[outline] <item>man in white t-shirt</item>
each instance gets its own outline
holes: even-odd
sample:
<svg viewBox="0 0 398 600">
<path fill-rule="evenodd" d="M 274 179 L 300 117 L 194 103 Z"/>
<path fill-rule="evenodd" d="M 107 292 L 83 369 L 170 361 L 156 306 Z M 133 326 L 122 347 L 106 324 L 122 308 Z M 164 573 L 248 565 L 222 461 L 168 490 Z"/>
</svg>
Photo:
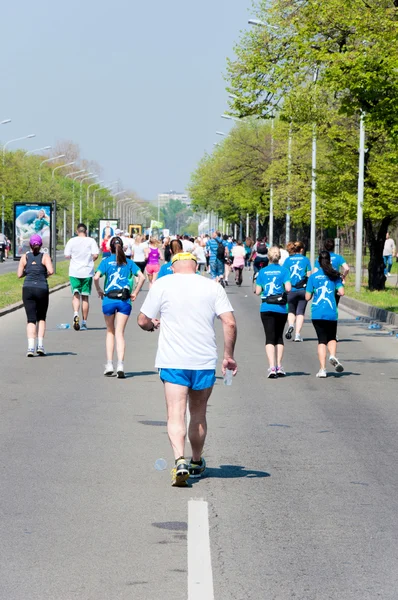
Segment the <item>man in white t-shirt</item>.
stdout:
<svg viewBox="0 0 398 600">
<path fill-rule="evenodd" d="M 224 289 L 214 281 L 207 278 L 196 276 L 196 258 L 190 253 L 178 253 L 172 257 L 173 275 L 161 278 L 151 288 L 138 316 L 138 323 L 143 330 L 153 331 L 161 325 L 155 365 L 160 371 L 160 377 L 164 385 L 168 417 L 168 434 L 174 452 L 175 464 L 173 471 L 172 486 L 185 487 L 188 477 L 199 478 L 205 471 L 205 460 L 201 456 L 207 432 L 206 415 L 207 404 L 215 382 L 215 372 L 217 360 L 217 351 L 214 322 L 216 316 L 221 320 L 224 334 L 224 356 L 222 364 L 222 371 L 224 375 L 227 369 L 237 373 L 237 365 L 234 358 L 234 350 L 236 339 L 236 324 L 232 308 Z M 186 431 L 185 422 L 187 399 L 189 397 L 190 421 L 188 435 L 192 449 L 192 458 L 190 462 L 184 457 Z M 160 322 L 156 319 L 160 312 Z"/>
<path fill-rule="evenodd" d="M 87 228 L 85 224 L 81 223 L 77 227 L 77 236 L 72 238 L 67 242 L 64 252 L 66 258 L 70 260 L 69 273 L 72 295 L 72 304 L 74 312 L 73 322 L 73 326 L 76 331 L 81 330 L 87 330 L 87 321 L 89 309 L 89 297 L 91 293 L 92 282 L 94 274 L 94 262 L 97 258 L 99 254 L 99 249 L 96 241 L 92 238 L 87 236 Z M 82 309 L 82 321 L 81 326 L 79 318 L 80 305 Z"/>
<path fill-rule="evenodd" d="M 191 241 L 188 235 L 184 235 L 182 240 L 183 250 L 185 252 L 191 253 L 194 248 L 194 244 Z"/>
</svg>

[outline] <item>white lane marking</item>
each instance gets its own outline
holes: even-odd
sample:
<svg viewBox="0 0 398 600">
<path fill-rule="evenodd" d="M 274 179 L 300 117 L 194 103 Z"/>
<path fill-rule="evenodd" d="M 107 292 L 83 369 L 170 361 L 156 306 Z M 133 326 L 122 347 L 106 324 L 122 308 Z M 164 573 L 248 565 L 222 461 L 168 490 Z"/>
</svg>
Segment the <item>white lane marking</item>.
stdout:
<svg viewBox="0 0 398 600">
<path fill-rule="evenodd" d="M 208 503 L 200 499 L 191 499 L 188 503 L 188 600 L 214 600 L 213 578 L 211 560 L 209 528 Z"/>
</svg>

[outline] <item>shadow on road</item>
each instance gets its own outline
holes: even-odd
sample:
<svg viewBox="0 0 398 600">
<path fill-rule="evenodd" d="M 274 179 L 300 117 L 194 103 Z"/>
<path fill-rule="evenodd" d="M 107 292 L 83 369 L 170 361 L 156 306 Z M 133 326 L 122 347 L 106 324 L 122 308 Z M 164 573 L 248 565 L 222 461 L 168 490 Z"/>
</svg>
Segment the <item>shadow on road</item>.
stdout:
<svg viewBox="0 0 398 600">
<path fill-rule="evenodd" d="M 66 352 L 49 352 L 45 355 L 48 357 L 57 356 L 76 356 L 77 354 L 78 353 L 65 351 Z"/>
<path fill-rule="evenodd" d="M 156 371 L 142 371 L 140 372 L 126 372 L 125 375 L 126 378 L 143 376 L 154 375 L 159 373 Z"/>
<path fill-rule="evenodd" d="M 374 363 L 378 364 L 393 363 L 397 363 L 398 359 L 393 358 L 381 359 L 372 358 L 358 359 L 348 359 L 344 358 L 344 363 L 348 362 L 363 363 Z"/>
<path fill-rule="evenodd" d="M 210 467 L 206 468 L 205 477 L 220 478 L 226 479 L 239 478 L 261 478 L 270 477 L 271 475 L 267 472 L 252 470 L 246 470 L 246 467 L 237 465 L 220 465 L 220 468 L 212 468 Z M 190 482 L 194 483 L 200 481 L 200 479 L 195 480 L 190 478 Z"/>
<path fill-rule="evenodd" d="M 287 372 L 285 377 L 300 376 L 309 376 L 312 374 L 305 372 Z"/>
</svg>

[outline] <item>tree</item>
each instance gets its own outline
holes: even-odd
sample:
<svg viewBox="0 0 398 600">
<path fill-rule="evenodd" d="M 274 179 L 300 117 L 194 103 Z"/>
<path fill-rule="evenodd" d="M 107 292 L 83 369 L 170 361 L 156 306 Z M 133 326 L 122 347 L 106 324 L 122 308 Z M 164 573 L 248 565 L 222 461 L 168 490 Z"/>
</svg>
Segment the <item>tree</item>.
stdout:
<svg viewBox="0 0 398 600">
<path fill-rule="evenodd" d="M 321 108 L 330 106 L 334 112 L 358 122 L 360 114 L 366 114 L 367 142 L 364 215 L 370 252 L 369 271 L 369 289 L 384 289 L 385 281 L 382 265 L 382 247 L 387 226 L 398 214 L 396 201 L 376 173 L 391 169 L 395 180 L 397 165 L 393 156 L 397 156 L 398 118 L 398 51 L 396 42 L 398 30 L 398 2 L 389 0 L 333 0 L 326 3 L 315 0 L 261 0 L 257 6 L 257 15 L 265 25 L 244 35 L 236 49 L 236 59 L 228 63 L 229 89 L 235 98 L 231 103 L 232 113 L 239 117 L 253 116 L 268 118 L 279 112 L 282 118 L 309 124 L 326 125 L 330 119 Z M 380 159 L 380 150 L 389 156 Z M 313 82 L 313 73 L 317 74 L 316 87 Z M 306 97 L 310 102 L 302 102 Z"/>
</svg>

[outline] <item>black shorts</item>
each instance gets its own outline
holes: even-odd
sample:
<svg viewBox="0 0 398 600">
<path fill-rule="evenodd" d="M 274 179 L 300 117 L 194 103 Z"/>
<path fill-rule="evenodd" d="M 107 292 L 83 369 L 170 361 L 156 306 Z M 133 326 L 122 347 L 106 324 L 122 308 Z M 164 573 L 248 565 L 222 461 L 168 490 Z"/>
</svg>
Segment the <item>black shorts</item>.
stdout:
<svg viewBox="0 0 398 600">
<path fill-rule="evenodd" d="M 307 302 L 305 299 L 305 289 L 303 288 L 302 290 L 292 291 L 288 293 L 288 312 L 293 314 L 297 316 L 298 315 L 304 315 L 306 310 Z"/>
<path fill-rule="evenodd" d="M 331 341 L 336 340 L 337 326 L 337 321 L 326 320 L 320 319 L 313 319 L 312 322 L 316 331 L 318 339 L 318 344 L 323 344 L 327 345 Z"/>
<path fill-rule="evenodd" d="M 266 312 L 262 312 L 260 313 L 263 326 L 266 338 L 266 344 L 277 345 L 284 345 L 284 341 L 283 336 L 284 329 L 287 319 L 287 313 L 281 313 L 268 311 Z"/>
<path fill-rule="evenodd" d="M 146 261 L 142 262 L 136 262 L 136 264 L 140 269 L 143 274 L 146 266 Z"/>
<path fill-rule="evenodd" d="M 27 317 L 27 322 L 36 324 L 39 321 L 45 321 L 47 313 L 49 301 L 49 290 L 44 288 L 22 287 L 22 298 Z"/>
</svg>

